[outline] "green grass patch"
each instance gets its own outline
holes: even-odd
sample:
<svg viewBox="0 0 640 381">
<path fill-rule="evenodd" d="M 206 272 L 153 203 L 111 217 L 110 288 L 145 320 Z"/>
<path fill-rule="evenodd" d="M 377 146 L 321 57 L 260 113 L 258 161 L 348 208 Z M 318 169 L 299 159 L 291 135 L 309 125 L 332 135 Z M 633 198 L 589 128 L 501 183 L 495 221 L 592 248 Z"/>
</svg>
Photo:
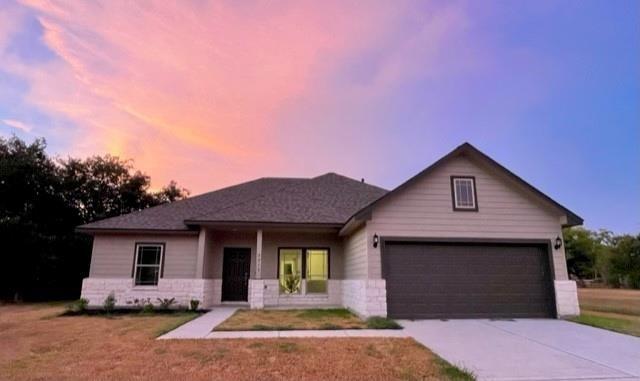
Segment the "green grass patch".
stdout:
<svg viewBox="0 0 640 381">
<path fill-rule="evenodd" d="M 402 329 L 402 326 L 400 325 L 392 319 L 384 317 L 378 316 L 371 316 L 366 321 L 367 328 L 372 329 Z"/>
<path fill-rule="evenodd" d="M 632 317 L 626 317 L 619 315 L 615 316 L 617 317 L 591 314 L 587 312 L 588 313 L 583 313 L 577 317 L 571 318 L 568 320 L 578 323 L 608 330 L 640 337 L 640 319 Z"/>
<path fill-rule="evenodd" d="M 166 324 L 155 332 L 155 336 L 157 337 L 169 332 L 186 323 L 202 315 L 200 314 L 202 313 L 189 311 L 190 312 L 174 312 L 171 316 L 177 318 Z M 138 313 L 139 317 L 141 315 Z"/>
<path fill-rule="evenodd" d="M 297 315 L 298 317 L 307 319 L 320 319 L 336 317 L 341 318 L 348 318 L 354 316 L 352 312 L 346 309 L 340 308 L 333 309 L 315 309 L 301 310 Z"/>
<path fill-rule="evenodd" d="M 435 362 L 439 369 L 441 374 L 446 380 L 453 381 L 471 381 L 476 380 L 476 378 L 472 371 L 464 368 L 460 368 L 456 366 L 451 364 L 445 360 L 439 357 L 436 357 Z"/>
</svg>

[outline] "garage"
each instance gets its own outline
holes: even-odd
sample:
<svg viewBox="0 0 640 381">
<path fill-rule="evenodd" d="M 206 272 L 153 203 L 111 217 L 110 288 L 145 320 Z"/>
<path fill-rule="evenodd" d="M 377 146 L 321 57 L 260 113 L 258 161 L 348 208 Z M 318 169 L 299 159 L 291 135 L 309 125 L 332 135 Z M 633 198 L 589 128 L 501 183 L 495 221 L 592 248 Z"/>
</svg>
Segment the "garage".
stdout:
<svg viewBox="0 0 640 381">
<path fill-rule="evenodd" d="M 412 319 L 445 318 L 547 318 L 555 316 L 555 304 L 552 278 L 547 244 L 453 242 L 425 242 L 387 241 L 383 243 L 382 258 L 382 276 L 386 279 L 388 315 L 393 318 Z"/>
</svg>

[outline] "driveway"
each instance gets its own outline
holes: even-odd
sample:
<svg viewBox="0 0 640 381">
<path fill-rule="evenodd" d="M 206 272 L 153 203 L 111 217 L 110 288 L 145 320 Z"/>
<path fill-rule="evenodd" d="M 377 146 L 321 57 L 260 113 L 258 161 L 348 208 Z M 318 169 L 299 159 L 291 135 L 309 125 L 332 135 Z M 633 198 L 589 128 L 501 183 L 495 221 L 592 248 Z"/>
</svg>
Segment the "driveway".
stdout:
<svg viewBox="0 0 640 381">
<path fill-rule="evenodd" d="M 514 320 L 442 320 L 399 321 L 412 337 L 448 361 L 472 371 L 481 380 L 640 380 L 640 338 L 630 336 L 560 320 L 542 319 L 518 319 Z"/>
</svg>

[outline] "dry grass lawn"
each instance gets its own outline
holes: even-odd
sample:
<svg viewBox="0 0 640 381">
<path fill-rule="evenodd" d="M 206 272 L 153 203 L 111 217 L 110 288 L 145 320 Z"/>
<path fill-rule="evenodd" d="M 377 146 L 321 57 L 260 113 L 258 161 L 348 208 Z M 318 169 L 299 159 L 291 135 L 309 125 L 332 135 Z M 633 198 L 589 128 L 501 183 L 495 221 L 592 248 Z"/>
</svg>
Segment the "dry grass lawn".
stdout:
<svg viewBox="0 0 640 381">
<path fill-rule="evenodd" d="M 640 316 L 640 290 L 613 289 L 599 288 L 594 288 L 588 289 L 578 289 L 579 302 L 582 309 L 592 311 L 615 313 L 629 315 Z"/>
<path fill-rule="evenodd" d="M 94 316 L 58 317 L 63 308 L 41 305 L 0 306 L 0 380 L 208 380 L 212 379 L 229 380 L 257 379 L 264 380 L 331 380 L 446 379 L 448 375 L 457 373 L 441 363 L 435 355 L 411 339 L 275 339 L 253 340 L 180 340 L 158 341 L 154 340 L 158 333 L 185 320 L 186 316 L 162 315 L 128 315 L 109 318 Z"/>
<path fill-rule="evenodd" d="M 366 323 L 349 311 L 345 309 L 311 309 L 307 310 L 301 309 L 275 310 L 246 310 L 242 309 L 237 311 L 228 319 L 213 329 L 217 331 L 227 331 L 270 330 L 290 330 L 294 329 L 298 330 L 321 329 L 359 329 L 367 327 Z"/>
<path fill-rule="evenodd" d="M 604 289 L 595 289 L 579 289 L 578 293 L 581 310 L 581 315 L 571 320 L 581 323 L 622 333 L 638 336 L 640 336 L 640 290 Z"/>
</svg>

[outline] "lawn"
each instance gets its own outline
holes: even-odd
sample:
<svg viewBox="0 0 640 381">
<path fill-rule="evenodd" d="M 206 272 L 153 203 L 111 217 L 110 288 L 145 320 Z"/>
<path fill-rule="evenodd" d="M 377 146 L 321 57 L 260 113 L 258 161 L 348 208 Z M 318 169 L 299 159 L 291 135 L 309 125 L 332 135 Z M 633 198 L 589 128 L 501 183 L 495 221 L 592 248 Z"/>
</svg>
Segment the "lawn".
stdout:
<svg viewBox="0 0 640 381">
<path fill-rule="evenodd" d="M 58 316 L 63 310 L 61 306 L 40 305 L 0 306 L 0 379 L 5 380 L 142 380 L 150 379 L 161 380 L 187 379 L 193 380 L 228 379 L 294 380 L 341 379 L 367 380 L 372 379 L 470 379 L 468 375 L 457 370 L 411 339 L 389 338 L 217 340 L 154 340 L 157 335 L 187 319 L 189 315 L 120 315 L 109 318 L 101 316 Z"/>
<path fill-rule="evenodd" d="M 217 331 L 239 331 L 262 330 L 316 330 L 382 328 L 400 328 L 397 324 L 389 319 L 373 319 L 364 321 L 346 309 L 340 308 L 332 309 L 298 309 L 276 310 L 238 310 L 228 319 L 213 329 Z M 383 323 L 380 327 L 377 323 Z"/>
<path fill-rule="evenodd" d="M 579 289 L 578 293 L 581 310 L 581 316 L 571 319 L 576 322 L 636 336 L 640 336 L 640 290 L 604 289 Z"/>
</svg>

